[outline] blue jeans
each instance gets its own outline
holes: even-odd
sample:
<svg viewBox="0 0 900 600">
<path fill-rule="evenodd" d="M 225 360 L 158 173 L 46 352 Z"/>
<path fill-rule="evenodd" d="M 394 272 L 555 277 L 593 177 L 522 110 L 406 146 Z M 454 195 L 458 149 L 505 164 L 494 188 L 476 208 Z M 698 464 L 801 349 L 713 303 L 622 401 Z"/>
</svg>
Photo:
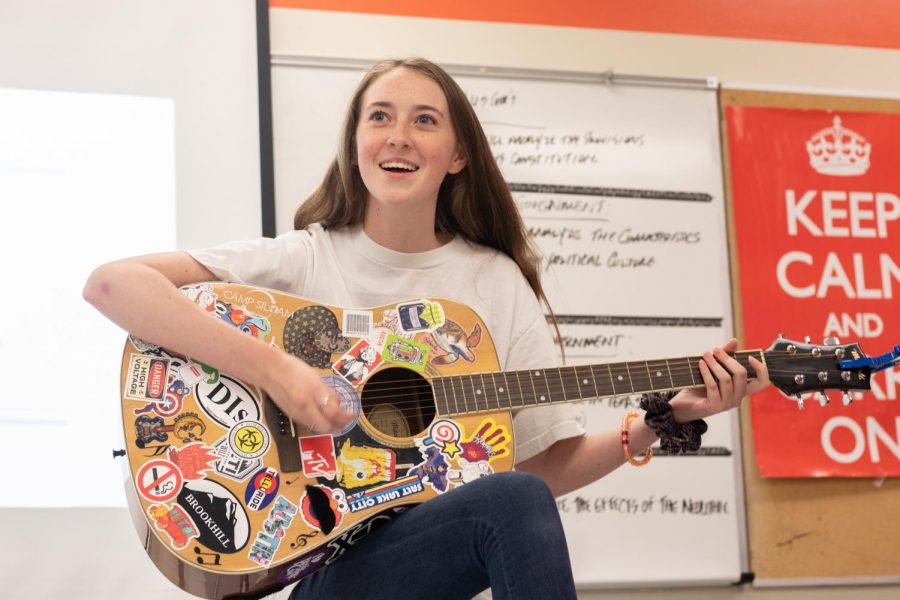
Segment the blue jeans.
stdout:
<svg viewBox="0 0 900 600">
<path fill-rule="evenodd" d="M 575 599 L 576 595 L 564 533 L 555 502 L 548 488 L 540 478 L 526 473 L 509 472 L 491 475 L 462 486 L 413 508 L 375 530 L 335 562 L 299 582 L 290 595 L 290 600 L 329 600 L 333 599 L 378 600 L 469 599 L 490 586 L 495 600 Z"/>
</svg>

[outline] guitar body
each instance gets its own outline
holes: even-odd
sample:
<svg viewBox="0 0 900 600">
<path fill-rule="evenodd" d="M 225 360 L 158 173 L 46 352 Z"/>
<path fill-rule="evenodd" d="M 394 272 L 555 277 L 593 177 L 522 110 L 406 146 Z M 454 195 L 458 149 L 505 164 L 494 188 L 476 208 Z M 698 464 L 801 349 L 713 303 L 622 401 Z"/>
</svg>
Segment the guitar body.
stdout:
<svg viewBox="0 0 900 600">
<path fill-rule="evenodd" d="M 123 427 L 131 480 L 126 486 L 130 510 L 147 552 L 160 570 L 178 586 L 200 597 L 257 596 L 286 586 L 333 562 L 374 527 L 410 508 L 484 475 L 512 469 L 514 460 L 511 417 L 507 409 L 452 416 L 435 404 L 431 381 L 438 376 L 495 372 L 498 366 L 494 344 L 483 322 L 469 307 L 443 299 L 418 300 L 359 311 L 326 306 L 279 292 L 235 284 L 213 283 L 188 286 L 182 290 L 210 315 L 297 356 L 318 369 L 344 408 L 358 415 L 351 427 L 335 435 L 321 435 L 290 422 L 258 388 L 200 363 L 130 336 L 125 345 L 121 373 Z"/>
<path fill-rule="evenodd" d="M 490 473 L 511 470 L 515 461 L 510 409 L 694 387 L 702 383 L 698 356 L 500 372 L 490 333 L 472 309 L 445 299 L 421 299 L 359 311 L 327 306 L 275 291 L 234 284 L 210 283 L 184 287 L 181 291 L 213 317 L 299 357 L 319 371 L 343 406 L 357 417 L 343 432 L 321 435 L 290 422 L 259 388 L 212 368 L 129 336 L 120 368 L 123 424 L 131 478 L 125 489 L 132 516 L 148 554 L 160 570 L 179 587 L 204 598 L 259 597 L 295 582 L 334 561 L 377 526 L 416 505 Z M 767 364 L 771 382 L 803 408 L 803 393 L 818 392 L 819 403 L 828 404 L 824 390 L 842 389 L 844 405 L 851 402 L 850 390 L 868 390 L 872 373 L 900 363 L 900 344 L 887 354 L 869 358 L 856 343 L 842 344 L 832 337 L 820 346 L 779 337 L 768 350 L 751 350 L 733 354 L 754 378 L 751 356 Z"/>
</svg>

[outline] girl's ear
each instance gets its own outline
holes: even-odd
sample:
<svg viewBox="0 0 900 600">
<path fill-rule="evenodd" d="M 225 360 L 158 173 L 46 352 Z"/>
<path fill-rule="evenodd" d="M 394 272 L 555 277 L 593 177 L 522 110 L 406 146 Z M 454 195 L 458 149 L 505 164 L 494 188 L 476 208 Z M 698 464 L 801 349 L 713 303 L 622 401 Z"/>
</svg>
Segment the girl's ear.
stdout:
<svg viewBox="0 0 900 600">
<path fill-rule="evenodd" d="M 448 173 L 454 175 L 459 173 L 467 165 L 467 161 L 464 155 L 461 150 L 457 146 L 457 149 L 453 159 L 448 169 Z"/>
</svg>

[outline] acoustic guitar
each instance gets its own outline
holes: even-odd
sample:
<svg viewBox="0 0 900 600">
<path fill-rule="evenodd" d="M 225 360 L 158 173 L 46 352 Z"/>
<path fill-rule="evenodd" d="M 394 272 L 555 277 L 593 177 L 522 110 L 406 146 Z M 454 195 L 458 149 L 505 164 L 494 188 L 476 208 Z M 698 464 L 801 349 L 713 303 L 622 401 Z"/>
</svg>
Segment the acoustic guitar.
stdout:
<svg viewBox="0 0 900 600">
<path fill-rule="evenodd" d="M 167 578 L 186 591 L 205 598 L 260 597 L 292 583 L 333 562 L 370 531 L 409 508 L 483 476 L 513 469 L 514 451 L 511 411 L 516 409 L 690 387 L 702 384 L 696 357 L 500 372 L 491 334 L 473 310 L 447 299 L 425 298 L 361 311 L 327 306 L 271 290 L 218 282 L 187 286 L 181 290 L 211 316 L 297 356 L 319 370 L 342 406 L 357 417 L 343 432 L 323 435 L 293 423 L 256 387 L 206 365 L 129 335 L 121 364 L 122 413 L 130 478 L 125 487 L 132 516 L 148 555 Z M 856 344 L 811 345 L 778 338 L 769 349 L 738 352 L 735 357 L 749 369 L 749 355 L 767 363 L 772 381 L 788 395 L 837 387 L 846 391 L 869 389 L 869 376 L 889 359 L 867 359 Z"/>
</svg>

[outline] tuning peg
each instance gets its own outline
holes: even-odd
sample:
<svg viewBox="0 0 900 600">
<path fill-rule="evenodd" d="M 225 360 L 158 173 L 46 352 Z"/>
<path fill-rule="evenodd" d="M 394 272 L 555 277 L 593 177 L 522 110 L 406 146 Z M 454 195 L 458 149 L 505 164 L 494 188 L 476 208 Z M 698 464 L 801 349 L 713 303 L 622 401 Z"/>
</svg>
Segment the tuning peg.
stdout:
<svg viewBox="0 0 900 600">
<path fill-rule="evenodd" d="M 840 345 L 840 341 L 837 337 L 831 336 L 830 337 L 826 337 L 823 342 L 823 345 L 830 346 L 836 346 Z"/>
<path fill-rule="evenodd" d="M 795 396 L 799 410 L 803 410 L 805 406 L 804 401 L 801 394 L 797 393 Z"/>
<path fill-rule="evenodd" d="M 844 406 L 848 406 L 852 403 L 852 398 L 848 390 L 844 390 L 842 396 L 842 402 Z"/>
<path fill-rule="evenodd" d="M 826 395 L 824 391 L 820 391 L 819 394 L 819 400 L 820 406 L 824 407 L 828 405 L 829 403 L 829 399 L 827 395 Z"/>
</svg>

